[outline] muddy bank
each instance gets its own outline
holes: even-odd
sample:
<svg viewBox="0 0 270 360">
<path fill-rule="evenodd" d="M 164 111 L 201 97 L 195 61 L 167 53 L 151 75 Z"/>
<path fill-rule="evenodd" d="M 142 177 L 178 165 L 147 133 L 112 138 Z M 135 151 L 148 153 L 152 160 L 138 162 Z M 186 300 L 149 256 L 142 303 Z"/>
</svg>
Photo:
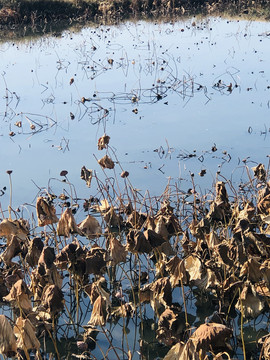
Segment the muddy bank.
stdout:
<svg viewBox="0 0 270 360">
<path fill-rule="evenodd" d="M 179 17 L 191 16 L 200 14 L 207 15 L 219 15 L 247 17 L 265 20 L 270 19 L 270 11 L 266 1 L 252 1 L 248 0 L 240 1 L 215 1 L 193 0 L 110 0 L 100 1 L 94 0 L 61 1 L 41 0 L 34 1 L 28 0 L 16 1 L 12 2 L 4 0 L 0 2 L 0 31 L 4 32 L 24 29 L 24 34 L 29 31 L 37 33 L 60 30 L 75 24 L 84 24 L 85 22 L 92 21 L 96 23 L 116 23 L 126 19 L 135 18 L 140 19 L 153 18 L 151 19 L 165 18 L 169 20 Z"/>
</svg>

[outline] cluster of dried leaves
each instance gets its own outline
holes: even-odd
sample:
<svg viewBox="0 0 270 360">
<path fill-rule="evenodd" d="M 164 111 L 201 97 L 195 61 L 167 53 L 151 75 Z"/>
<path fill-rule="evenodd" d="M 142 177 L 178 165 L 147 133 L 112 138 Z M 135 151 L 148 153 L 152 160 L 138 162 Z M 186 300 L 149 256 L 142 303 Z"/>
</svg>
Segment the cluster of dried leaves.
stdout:
<svg viewBox="0 0 270 360">
<path fill-rule="evenodd" d="M 142 316 L 141 307 L 149 303 L 157 318 L 156 341 L 169 350 L 164 359 L 196 360 L 213 358 L 218 359 L 228 358 L 228 352 L 233 353 L 232 338 L 237 343 L 236 333 L 230 321 L 237 314 L 243 321 L 255 318 L 267 311 L 270 294 L 270 243 L 269 239 L 270 209 L 270 186 L 264 166 L 260 164 L 254 170 L 254 177 L 248 185 L 253 191 L 230 201 L 224 182 L 216 182 L 215 197 L 207 201 L 199 197 L 195 190 L 175 199 L 168 194 L 157 202 L 156 210 L 144 200 L 139 203 L 143 210 L 138 210 L 138 197 L 132 202 L 130 197 L 115 197 L 113 203 L 110 197 L 104 198 L 97 203 L 90 202 L 86 210 L 90 212 L 83 221 L 77 223 L 70 205 L 58 215 L 54 196 L 39 196 L 36 202 L 37 225 L 43 229 L 38 237 L 26 219 L 3 219 L 0 225 L 0 236 L 7 241 L 1 255 L 0 284 L 0 300 L 10 304 L 14 312 L 13 323 L 4 315 L 0 315 L 0 353 L 9 356 L 16 355 L 28 358 L 28 351 L 40 352 L 39 336 L 51 337 L 65 308 L 64 277 L 69 277 L 70 290 L 75 293 L 78 312 L 81 294 L 87 294 L 91 304 L 88 321 L 78 343 L 78 349 L 85 353 L 84 358 L 90 358 L 90 345 L 107 322 Z M 197 300 L 202 296 L 211 296 L 213 308 L 209 310 L 210 318 L 195 329 L 189 321 L 187 306 L 189 299 L 188 288 Z M 270 359 L 269 335 L 261 339 L 261 354 L 266 359 Z M 92 171 L 82 167 L 81 176 L 90 188 L 93 175 Z M 99 162 L 102 168 L 114 169 L 114 162 L 106 155 Z M 98 149 L 108 149 L 109 137 L 105 135 L 98 142 Z M 146 343 L 141 339 L 140 346 L 141 357 L 145 359 L 143 350 Z M 195 196 L 187 209 L 187 196 Z M 181 293 L 181 299 L 176 302 L 174 293 Z M 124 278 L 117 273 L 120 268 Z M 129 352 L 128 356 L 130 360 L 133 354 Z M 240 346 L 245 346 L 243 340 Z"/>
</svg>

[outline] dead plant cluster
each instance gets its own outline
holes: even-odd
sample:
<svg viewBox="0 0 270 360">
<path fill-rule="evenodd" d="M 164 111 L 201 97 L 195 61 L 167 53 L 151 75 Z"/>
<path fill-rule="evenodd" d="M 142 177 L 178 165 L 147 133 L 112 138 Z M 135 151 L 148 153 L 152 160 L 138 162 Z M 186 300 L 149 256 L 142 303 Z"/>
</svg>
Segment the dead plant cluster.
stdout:
<svg viewBox="0 0 270 360">
<path fill-rule="evenodd" d="M 246 340 L 244 336 L 245 322 L 269 315 L 268 306 L 270 295 L 270 242 L 269 238 L 270 210 L 270 187 L 267 170 L 261 163 L 251 170 L 246 168 L 250 180 L 236 192 L 229 181 L 216 181 L 214 196 L 200 196 L 194 187 L 185 192 L 170 184 L 160 197 L 150 197 L 148 191 L 144 197 L 130 184 L 128 172 L 123 170 L 109 144 L 111 138 L 106 134 L 98 140 L 98 150 L 107 152 L 98 162 L 105 176 L 104 182 L 94 172 L 82 166 L 81 177 L 91 189 L 95 180 L 98 191 L 95 195 L 83 200 L 74 195 L 65 170 L 60 173 L 64 185 L 72 190 L 55 196 L 51 188 L 39 195 L 36 200 L 36 214 L 27 218 L 19 218 L 18 213 L 9 208 L 9 216 L 1 220 L 0 235 L 4 243 L 1 253 L 0 284 L 0 301 L 12 309 L 11 315 L 0 315 L 0 353 L 7 357 L 14 356 L 21 359 L 29 359 L 32 351 L 38 359 L 46 352 L 46 342 L 52 342 L 54 358 L 67 358 L 58 351 L 58 339 L 61 329 L 71 327 L 77 347 L 72 356 L 84 359 L 96 358 L 91 351 L 96 346 L 100 347 L 98 340 L 102 333 L 109 345 L 106 353 L 101 349 L 102 359 L 136 358 L 149 359 L 146 349 L 149 344 L 143 335 L 132 348 L 126 337 L 126 328 L 131 320 L 143 332 L 145 320 L 151 312 L 155 326 L 154 333 L 156 346 L 162 350 L 166 360 L 235 359 L 240 350 L 243 359 L 257 358 L 270 359 L 268 326 L 265 326 L 266 337 L 258 338 L 251 350 L 246 350 Z M 121 348 L 115 345 L 108 324 L 121 322 L 124 340 Z M 195 303 L 195 307 L 208 306 L 207 316 L 202 322 L 196 323 L 190 314 Z M 77 221 L 78 209 L 83 202 L 84 219 Z M 120 167 L 122 179 L 117 179 L 115 167 Z M 89 298 L 89 307 L 82 306 L 85 297 Z M 30 225 L 35 216 L 36 224 Z M 124 184 L 122 191 L 120 181 Z"/>
</svg>

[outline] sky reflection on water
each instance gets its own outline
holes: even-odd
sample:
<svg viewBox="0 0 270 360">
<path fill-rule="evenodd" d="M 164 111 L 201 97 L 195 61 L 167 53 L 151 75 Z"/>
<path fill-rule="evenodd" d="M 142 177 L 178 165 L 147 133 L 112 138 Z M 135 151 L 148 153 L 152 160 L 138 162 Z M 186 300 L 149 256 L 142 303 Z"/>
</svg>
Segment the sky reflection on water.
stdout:
<svg viewBox="0 0 270 360">
<path fill-rule="evenodd" d="M 173 183 L 183 179 L 179 187 L 189 188 L 189 172 L 195 172 L 195 183 L 200 185 L 202 189 L 211 187 L 221 163 L 223 175 L 230 177 L 244 158 L 250 157 L 253 161 L 267 164 L 269 151 L 269 131 L 270 71 L 268 63 L 270 57 L 269 36 L 270 25 L 265 22 L 252 22 L 211 18 L 203 20 L 194 19 L 173 24 L 129 23 L 114 27 L 85 28 L 79 33 L 66 32 L 60 37 L 45 37 L 38 40 L 1 44 L 0 112 L 1 158 L 0 189 L 8 184 L 7 170 L 12 169 L 14 208 L 25 202 L 32 202 L 38 190 L 31 180 L 41 188 L 47 187 L 49 177 L 58 178 L 61 170 L 68 169 L 70 181 L 75 184 L 79 197 L 89 197 L 89 191 L 80 179 L 80 170 L 83 165 L 97 171 L 98 176 L 104 176 L 94 156 L 101 158 L 105 153 L 97 151 L 97 140 L 105 132 L 112 138 L 110 143 L 123 167 L 130 173 L 130 179 L 134 187 L 158 194 L 162 193 L 170 176 Z M 1 198 L 3 210 L 8 205 L 8 193 Z M 203 178 L 197 174 L 204 168 L 207 172 Z M 22 121 L 22 128 L 14 125 L 17 121 Z M 116 168 L 116 175 L 121 174 L 121 168 Z M 82 104 L 82 96 L 89 100 Z M 215 144 L 217 152 L 210 151 Z M 70 85 L 70 78 L 74 78 L 74 83 Z M 107 59 L 114 59 L 110 65 Z M 35 123 L 35 130 L 29 127 Z"/>
</svg>

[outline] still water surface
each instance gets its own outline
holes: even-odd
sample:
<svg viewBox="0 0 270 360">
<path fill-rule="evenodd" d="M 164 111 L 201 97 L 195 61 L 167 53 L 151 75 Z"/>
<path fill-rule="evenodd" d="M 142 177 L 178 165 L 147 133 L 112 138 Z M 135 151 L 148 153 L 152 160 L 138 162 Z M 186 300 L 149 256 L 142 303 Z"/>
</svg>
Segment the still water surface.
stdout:
<svg viewBox="0 0 270 360">
<path fill-rule="evenodd" d="M 38 190 L 32 180 L 40 187 L 47 187 L 49 178 L 59 178 L 59 172 L 64 169 L 69 171 L 69 180 L 86 191 L 79 178 L 81 166 L 96 170 L 98 175 L 103 176 L 93 154 L 98 158 L 102 157 L 96 146 L 97 140 L 105 131 L 111 138 L 111 144 L 124 169 L 129 171 L 133 186 L 143 190 L 148 189 L 153 193 L 161 193 L 171 176 L 173 182 L 188 178 L 190 172 L 195 172 L 196 183 L 211 188 L 219 164 L 223 163 L 222 172 L 227 178 L 243 159 L 249 157 L 254 161 L 267 163 L 267 156 L 270 152 L 269 141 L 270 68 L 269 23 L 231 20 L 212 18 L 200 20 L 194 18 L 184 22 L 155 24 L 146 22 L 128 23 L 118 26 L 86 28 L 78 33 L 67 31 L 59 37 L 45 37 L 35 40 L 1 43 L 0 48 L 1 67 L 0 88 L 0 111 L 1 159 L 0 186 L 6 186 L 8 182 L 5 170 L 13 170 L 13 188 L 14 208 L 25 202 L 31 202 Z M 207 170 L 205 177 L 201 179 L 198 174 L 203 169 Z M 185 159 L 189 154 L 196 154 L 196 157 Z M 3 195 L 2 207 L 7 203 Z M 215 144 L 217 152 L 210 151 Z M 81 102 L 82 97 L 90 101 Z M 122 171 L 117 167 L 116 175 Z M 75 81 L 70 85 L 71 77 Z"/>
</svg>

